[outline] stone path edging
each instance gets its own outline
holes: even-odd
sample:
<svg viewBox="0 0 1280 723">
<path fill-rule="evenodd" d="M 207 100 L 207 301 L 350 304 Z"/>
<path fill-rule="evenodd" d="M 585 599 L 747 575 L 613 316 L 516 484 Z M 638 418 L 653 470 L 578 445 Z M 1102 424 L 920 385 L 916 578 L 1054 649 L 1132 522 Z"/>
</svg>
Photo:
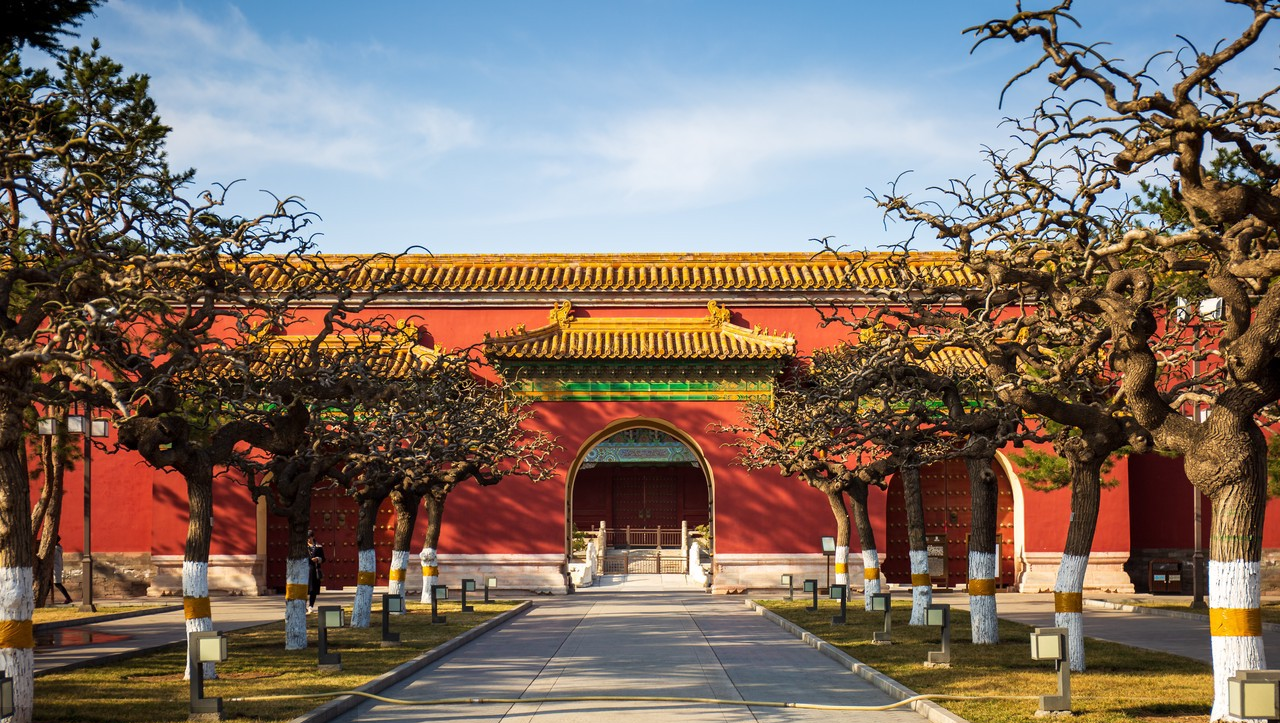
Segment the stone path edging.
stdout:
<svg viewBox="0 0 1280 723">
<path fill-rule="evenodd" d="M 178 610 L 182 610 L 184 606 L 180 605 L 161 605 L 147 609 L 97 615 L 91 617 L 66 619 L 33 624 L 34 632 L 56 629 L 81 626 L 123 619 L 150 615 Z"/>
<path fill-rule="evenodd" d="M 356 689 L 368 693 L 378 693 L 408 678 L 415 673 L 467 643 L 531 609 L 534 604 L 530 601 L 525 601 L 514 608 L 497 616 L 377 677 Z M 288 723 L 326 723 L 358 706 L 368 700 L 359 696 L 346 695 L 333 699 L 306 713 L 293 719 Z"/>
<path fill-rule="evenodd" d="M 1161 608 L 1155 608 L 1096 599 L 1089 599 L 1084 601 L 1085 606 L 1094 608 L 1114 610 L 1135 613 L 1194 620 L 1208 623 L 1208 615 Z M 1261 622 L 1263 631 L 1280 632 L 1280 624 L 1275 623 Z"/>
<path fill-rule="evenodd" d="M 840 649 L 787 620 L 770 611 L 752 600 L 748 600 L 744 603 L 756 612 L 852 672 L 860 676 L 884 692 L 901 700 L 920 695 L 875 669 L 857 660 Z M 909 706 L 916 712 L 934 723 L 969 723 L 969 722 L 934 702 L 927 700 L 919 700 Z"/>
</svg>

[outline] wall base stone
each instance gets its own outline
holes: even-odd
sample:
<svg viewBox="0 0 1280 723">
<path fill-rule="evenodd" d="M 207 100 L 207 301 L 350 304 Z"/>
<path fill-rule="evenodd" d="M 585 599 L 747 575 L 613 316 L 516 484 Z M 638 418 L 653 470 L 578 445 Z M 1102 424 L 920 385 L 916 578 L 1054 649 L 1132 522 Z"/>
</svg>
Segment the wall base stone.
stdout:
<svg viewBox="0 0 1280 723">
<path fill-rule="evenodd" d="M 719 594 L 743 594 L 750 593 L 785 594 L 786 590 L 781 584 L 781 575 L 792 574 L 797 596 L 801 594 L 802 583 L 806 579 L 816 579 L 820 588 L 828 588 L 828 569 L 833 582 L 835 578 L 834 565 L 828 568 L 827 557 L 820 553 L 765 554 L 734 554 L 718 553 L 712 559 L 712 592 Z M 851 554 L 849 558 L 848 571 L 852 586 L 861 588 L 863 577 L 863 567 L 860 559 Z"/>
<path fill-rule="evenodd" d="M 269 593 L 265 586 L 265 562 L 256 555 L 211 555 L 209 560 L 208 579 L 210 594 L 221 594 L 258 596 Z M 145 591 L 148 597 L 182 596 L 182 575 L 183 555 L 156 555 L 151 557 L 154 567 L 154 574 L 150 587 Z"/>
<path fill-rule="evenodd" d="M 1095 552 L 1090 555 L 1084 581 L 1084 590 L 1120 593 L 1132 593 L 1135 589 L 1133 583 L 1125 569 L 1125 565 L 1130 556 L 1128 552 Z M 1053 591 L 1062 555 L 1062 552 L 1023 553 L 1023 572 L 1015 589 L 1019 592 L 1048 592 Z"/>
</svg>

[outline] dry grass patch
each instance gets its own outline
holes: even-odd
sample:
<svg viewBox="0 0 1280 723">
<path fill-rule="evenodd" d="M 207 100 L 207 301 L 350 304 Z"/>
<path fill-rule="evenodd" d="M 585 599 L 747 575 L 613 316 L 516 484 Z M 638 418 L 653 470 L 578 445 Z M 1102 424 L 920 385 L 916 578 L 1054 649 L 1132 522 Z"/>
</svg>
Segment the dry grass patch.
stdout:
<svg viewBox="0 0 1280 723">
<path fill-rule="evenodd" d="M 206 695 L 225 698 L 321 692 L 354 688 L 387 671 L 517 605 L 510 602 L 476 603 L 474 613 L 461 613 L 459 602 L 440 604 L 441 614 L 447 615 L 447 625 L 433 625 L 430 621 L 430 606 L 409 603 L 410 614 L 393 619 L 392 630 L 401 633 L 401 647 L 381 648 L 380 614 L 375 610 L 372 627 L 364 629 L 346 628 L 330 632 L 330 647 L 342 655 L 343 672 L 321 674 L 317 669 L 315 615 L 309 616 L 309 648 L 299 651 L 285 651 L 283 622 L 229 633 L 229 659 L 218 666 L 219 679 L 206 682 Z M 189 684 L 182 679 L 185 648 L 157 652 L 109 665 L 51 674 L 35 679 L 35 720 L 39 723 L 79 722 L 178 723 L 187 721 Z M 323 703 L 324 699 L 298 701 L 224 702 L 224 715 L 227 720 L 287 721 Z"/>
<path fill-rule="evenodd" d="M 1112 602 L 1140 607 L 1168 610 L 1191 613 L 1208 617 L 1208 608 L 1193 608 L 1184 603 L 1162 602 L 1157 599 L 1143 598 L 1135 599 L 1117 599 Z M 1261 608 L 1262 612 L 1262 622 L 1280 624 L 1280 601 L 1263 601 Z"/>
<path fill-rule="evenodd" d="M 883 614 L 864 612 L 860 606 L 849 608 L 847 625 L 834 625 L 829 621 L 839 605 L 823 600 L 818 612 L 807 612 L 803 601 L 762 601 L 763 605 L 919 693 L 935 693 L 982 696 L 1032 696 L 1056 694 L 1056 677 L 1050 664 L 1029 659 L 1031 627 L 1000 620 L 1000 645 L 971 645 L 968 612 L 952 608 L 952 668 L 925 668 L 928 651 L 940 649 L 938 629 L 908 626 L 909 604 L 895 604 L 892 633 L 895 645 L 883 646 L 871 643 L 872 632 L 882 629 Z M 1212 705 L 1212 671 L 1210 665 L 1182 657 L 1142 650 L 1088 638 L 1086 645 L 1087 671 L 1071 675 L 1073 720 L 1082 723 L 1115 723 L 1139 721 L 1166 723 L 1204 723 Z M 947 701 L 940 704 L 974 723 L 1032 723 L 1038 704 L 1030 700 Z"/>
</svg>

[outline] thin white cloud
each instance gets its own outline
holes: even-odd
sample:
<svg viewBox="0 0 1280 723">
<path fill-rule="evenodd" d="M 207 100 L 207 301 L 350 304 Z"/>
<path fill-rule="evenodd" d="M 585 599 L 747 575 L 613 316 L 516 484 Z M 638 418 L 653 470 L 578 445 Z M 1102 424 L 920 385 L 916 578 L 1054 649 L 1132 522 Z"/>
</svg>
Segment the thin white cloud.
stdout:
<svg viewBox="0 0 1280 723">
<path fill-rule="evenodd" d="M 385 178 L 415 166 L 434 155 L 477 143 L 477 125 L 465 115 L 450 109 L 391 94 L 389 90 L 339 77 L 330 71 L 325 55 L 342 51 L 323 48 L 312 42 L 265 42 L 233 7 L 219 20 L 208 20 L 179 5 L 161 11 L 116 1 L 105 8 L 118 13 L 130 31 L 126 46 L 131 54 L 145 56 L 164 118 L 174 128 L 169 145 L 172 156 L 182 164 L 193 164 L 216 175 L 281 165 L 332 170 Z"/>
</svg>

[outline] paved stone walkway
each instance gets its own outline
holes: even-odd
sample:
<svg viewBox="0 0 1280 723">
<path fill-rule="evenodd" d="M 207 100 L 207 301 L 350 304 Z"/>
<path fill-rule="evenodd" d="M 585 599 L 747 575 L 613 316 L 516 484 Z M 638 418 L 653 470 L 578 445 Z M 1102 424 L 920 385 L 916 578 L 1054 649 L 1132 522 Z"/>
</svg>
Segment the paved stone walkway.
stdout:
<svg viewBox="0 0 1280 723">
<path fill-rule="evenodd" d="M 716 596 L 685 588 L 676 575 L 646 580 L 608 579 L 573 596 L 536 599 L 533 610 L 424 670 L 412 680 L 383 692 L 388 697 L 427 699 L 462 697 L 498 698 L 596 696 L 666 696 L 847 705 L 885 705 L 894 699 L 747 609 L 741 598 Z M 825 711 L 670 702 L 598 701 L 421 707 L 367 704 L 336 720 L 349 722 L 430 721 L 450 720 L 554 723 L 658 720 L 705 721 L 866 721 L 872 723 L 918 723 L 924 719 L 910 709 L 884 712 Z"/>
</svg>

